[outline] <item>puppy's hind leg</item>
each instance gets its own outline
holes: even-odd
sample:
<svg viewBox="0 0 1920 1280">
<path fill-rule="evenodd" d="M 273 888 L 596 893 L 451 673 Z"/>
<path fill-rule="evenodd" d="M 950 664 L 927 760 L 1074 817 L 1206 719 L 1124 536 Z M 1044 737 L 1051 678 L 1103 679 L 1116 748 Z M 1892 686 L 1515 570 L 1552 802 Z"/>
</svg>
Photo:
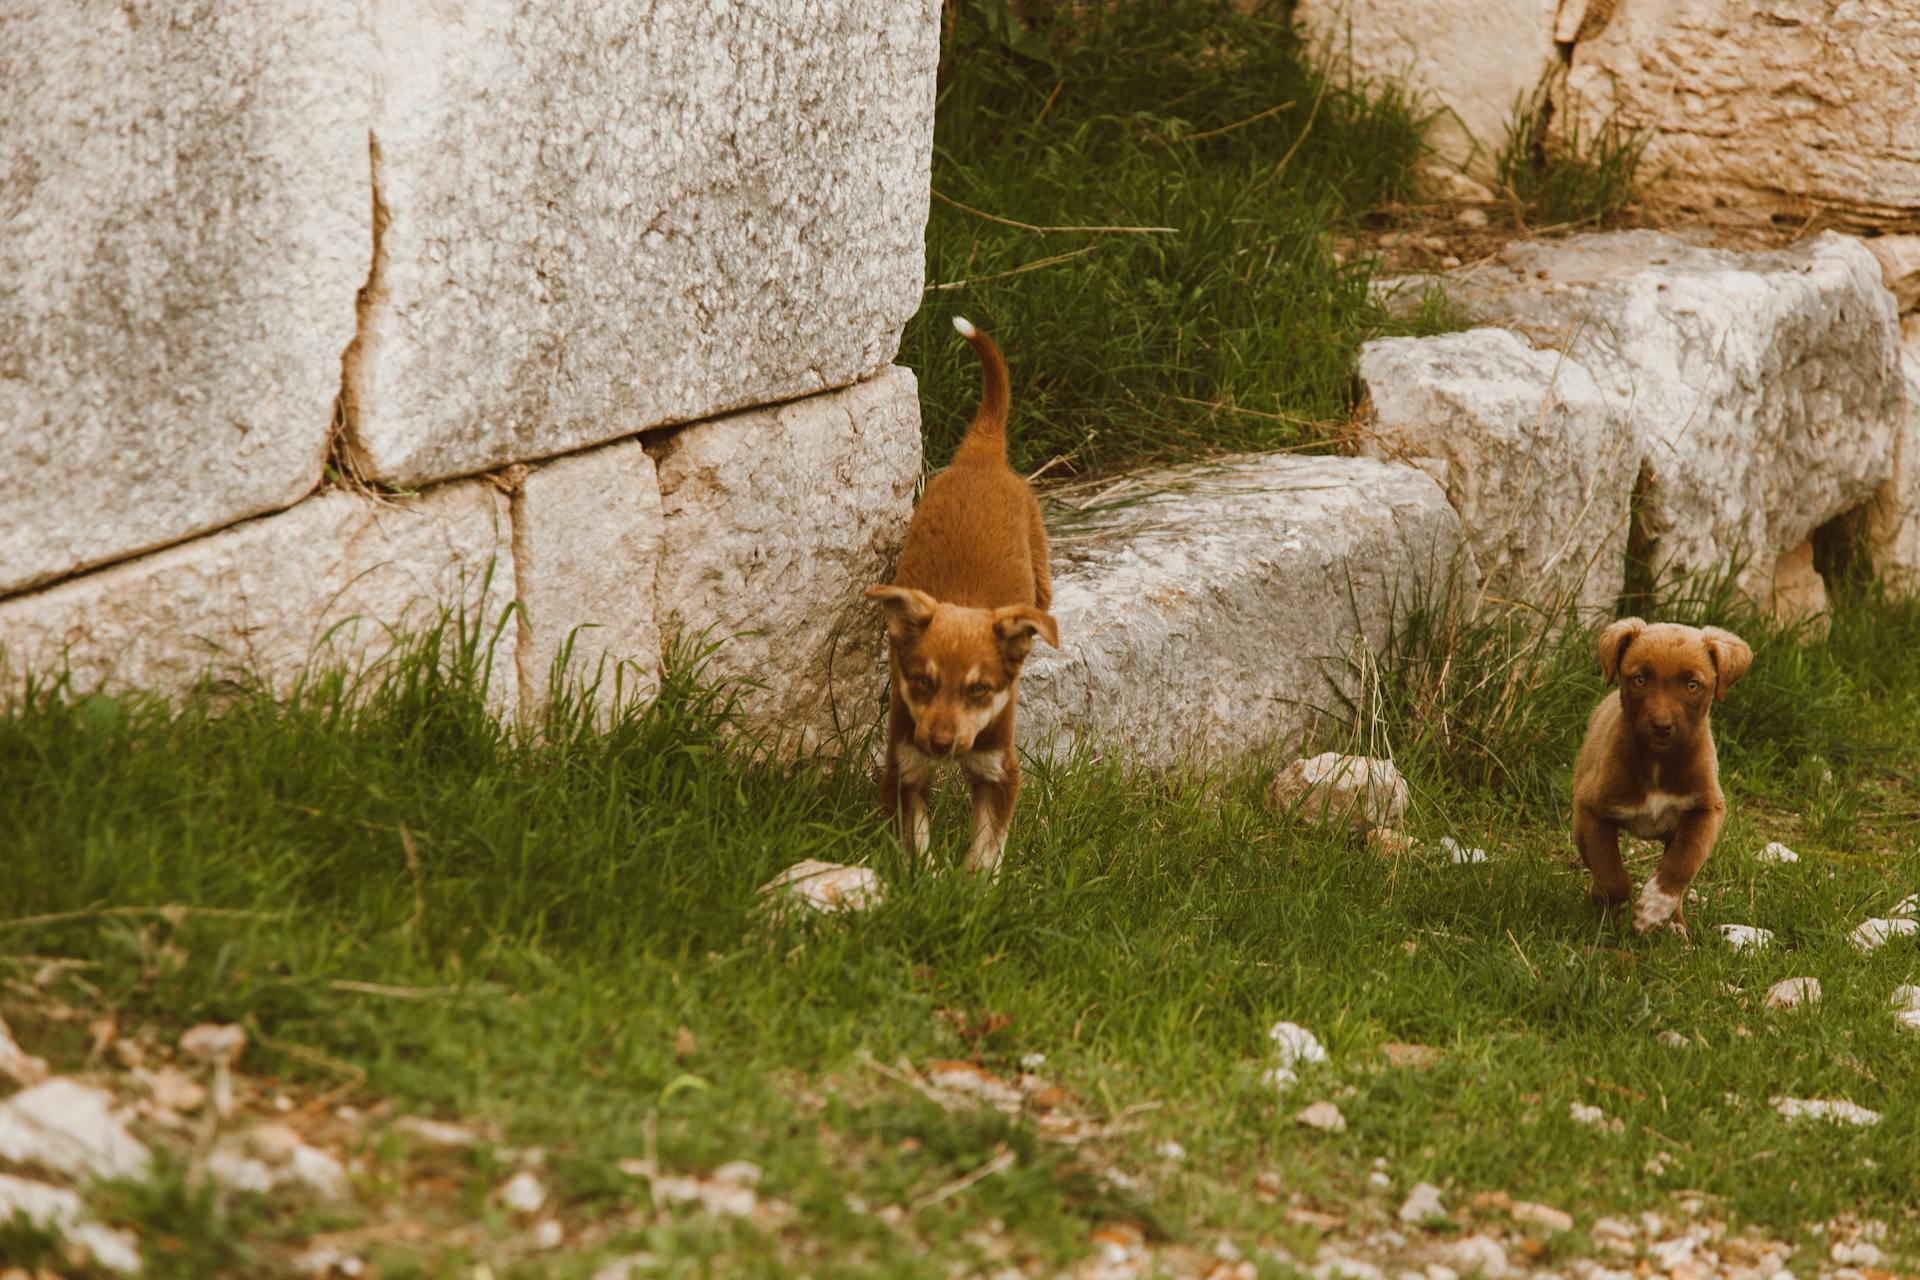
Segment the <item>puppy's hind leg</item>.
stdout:
<svg viewBox="0 0 1920 1280">
<path fill-rule="evenodd" d="M 1620 855 L 1617 824 L 1595 814 L 1576 802 L 1573 824 L 1574 839 L 1581 858 L 1592 874 L 1595 882 L 1589 894 L 1596 905 L 1609 909 L 1624 906 L 1632 898 L 1632 884 Z"/>
</svg>

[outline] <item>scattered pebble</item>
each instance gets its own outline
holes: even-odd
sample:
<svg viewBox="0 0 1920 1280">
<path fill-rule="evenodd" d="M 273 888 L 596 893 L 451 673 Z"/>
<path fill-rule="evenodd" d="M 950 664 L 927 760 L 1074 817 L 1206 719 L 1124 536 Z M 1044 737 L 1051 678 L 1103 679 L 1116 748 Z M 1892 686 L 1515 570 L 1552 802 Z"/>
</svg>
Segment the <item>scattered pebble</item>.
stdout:
<svg viewBox="0 0 1920 1280">
<path fill-rule="evenodd" d="M 760 1167 L 748 1161 L 733 1161 L 720 1166 L 708 1177 L 661 1173 L 647 1160 L 623 1160 L 618 1166 L 624 1173 L 647 1178 L 656 1203 L 664 1205 L 696 1204 L 705 1212 L 716 1217 L 746 1217 L 752 1215 L 759 1202 L 756 1189 L 762 1175 Z M 877 1214 L 886 1221 L 887 1211 L 888 1206 Z"/>
<path fill-rule="evenodd" d="M 430 1146 L 445 1149 L 460 1149 L 474 1146 L 478 1141 L 478 1135 L 472 1130 L 460 1125 L 418 1117 L 402 1117 L 395 1121 L 393 1127 Z"/>
<path fill-rule="evenodd" d="M 565 1231 L 563 1225 L 556 1219 L 548 1218 L 541 1221 L 532 1231 L 531 1238 L 534 1249 L 548 1251 L 559 1248 L 565 1239 Z"/>
<path fill-rule="evenodd" d="M 1804 1118 L 1819 1119 L 1859 1126 L 1867 1126 L 1878 1123 L 1882 1117 L 1879 1113 L 1859 1106 L 1846 1099 L 1803 1099 L 1780 1095 L 1770 1099 L 1771 1105 L 1783 1116 L 1791 1120 Z"/>
<path fill-rule="evenodd" d="M 1920 915 L 1920 894 L 1909 894 L 1890 910 L 1889 915 L 1893 917 L 1900 917 L 1913 918 Z"/>
<path fill-rule="evenodd" d="M 1920 931 L 1920 921 L 1910 917 L 1894 917 L 1890 918 L 1870 918 L 1855 928 L 1850 935 L 1850 940 L 1857 950 L 1868 951 L 1876 949 L 1897 936 L 1910 936 Z"/>
<path fill-rule="evenodd" d="M 1379 826 L 1394 826 L 1406 812 L 1408 801 L 1407 783 L 1389 760 L 1327 752 L 1313 757 L 1297 759 L 1276 773 L 1267 790 L 1268 805 L 1276 811 L 1318 824 L 1351 826 L 1358 834 Z"/>
<path fill-rule="evenodd" d="M 837 864 L 815 859 L 806 859 L 787 868 L 760 887 L 759 896 L 778 910 L 791 905 L 799 905 L 823 913 L 862 910 L 879 904 L 885 896 L 878 878 L 871 868 Z"/>
<path fill-rule="evenodd" d="M 0 1018 L 0 1074 L 9 1078 L 18 1086 L 29 1088 L 46 1080 L 49 1074 L 48 1063 L 42 1058 L 27 1054 L 14 1040 L 3 1018 Z"/>
<path fill-rule="evenodd" d="M 294 1257 L 291 1262 L 292 1269 L 302 1275 L 323 1279 L 337 1275 L 353 1280 L 366 1274 L 366 1265 L 362 1259 L 340 1247 L 323 1245 L 308 1250 Z"/>
<path fill-rule="evenodd" d="M 1883 1251 L 1869 1241 L 1862 1240 L 1853 1242 L 1837 1242 L 1830 1247 L 1830 1257 L 1835 1263 L 1847 1266 L 1878 1267 L 1886 1260 Z"/>
<path fill-rule="evenodd" d="M 531 1172 L 523 1170 L 514 1175 L 498 1189 L 496 1194 L 502 1203 L 513 1212 L 524 1215 L 536 1214 L 546 1204 L 547 1192 L 539 1178 Z"/>
<path fill-rule="evenodd" d="M 1571 1215 L 1555 1207 L 1535 1202 L 1516 1202 L 1511 1206 L 1510 1213 L 1514 1221 L 1525 1224 L 1541 1226 L 1552 1232 L 1565 1232 L 1571 1230 L 1574 1221 Z"/>
<path fill-rule="evenodd" d="M 116 1178 L 144 1176 L 151 1158 L 146 1147 L 136 1140 L 114 1112 L 114 1098 L 104 1090 L 57 1076 L 16 1094 L 0 1105 L 0 1159 L 21 1166 L 36 1167 L 72 1178 Z"/>
<path fill-rule="evenodd" d="M 1489 1235 L 1477 1234 L 1453 1242 L 1443 1251 L 1448 1264 L 1464 1275 L 1478 1274 L 1484 1280 L 1500 1280 L 1511 1272 L 1505 1248 Z"/>
<path fill-rule="evenodd" d="M 1031 1072 L 1037 1071 L 1046 1064 L 1047 1058 L 1044 1053 L 1036 1052 L 1031 1052 L 1022 1056 L 1020 1063 L 1023 1070 Z"/>
<path fill-rule="evenodd" d="M 1905 1029 L 1920 1033 L 1920 986 L 1905 984 L 1895 989 L 1889 1002 L 1893 1005 L 1896 1022 Z"/>
<path fill-rule="evenodd" d="M 1616 1134 L 1624 1131 L 1624 1122 L 1618 1117 L 1608 1118 L 1601 1107 L 1574 1101 L 1569 1103 L 1569 1116 L 1576 1123 Z"/>
<path fill-rule="evenodd" d="M 1660 1032 L 1657 1037 L 1659 1043 L 1670 1048 L 1683 1049 L 1691 1047 L 1692 1043 L 1689 1037 L 1675 1030 L 1668 1029 Z"/>
<path fill-rule="evenodd" d="M 141 1270 L 141 1257 L 135 1240 L 127 1233 L 107 1228 L 90 1217 L 80 1196 L 71 1190 L 0 1173 L 0 1222 L 22 1219 L 39 1230 L 55 1232 L 90 1255 L 99 1266 L 111 1271 L 133 1275 Z"/>
<path fill-rule="evenodd" d="M 1296 1124 L 1325 1132 L 1341 1133 L 1346 1131 L 1347 1125 L 1343 1115 L 1335 1104 L 1325 1101 L 1316 1102 L 1301 1110 L 1295 1117 Z"/>
<path fill-rule="evenodd" d="M 1796 977 L 1782 980 L 1770 987 L 1765 997 L 1766 1007 L 1774 1009 L 1791 1009 L 1818 1003 L 1822 994 L 1821 984 L 1817 978 L 1807 977 Z"/>
<path fill-rule="evenodd" d="M 1323 1045 L 1311 1031 L 1295 1023 L 1283 1021 L 1275 1024 L 1269 1030 L 1269 1037 L 1276 1045 L 1281 1065 L 1290 1067 L 1302 1064 L 1325 1063 L 1329 1058 Z"/>
<path fill-rule="evenodd" d="M 1418 1225 L 1444 1220 L 1447 1214 L 1440 1189 L 1435 1185 L 1421 1181 L 1413 1187 L 1398 1211 L 1399 1220 L 1407 1224 Z"/>
<path fill-rule="evenodd" d="M 1769 843 L 1755 855 L 1755 860 L 1760 863 L 1773 865 L 1796 863 L 1800 860 L 1799 854 L 1781 842 L 1775 841 Z"/>
<path fill-rule="evenodd" d="M 1464 226 L 1477 229 L 1486 227 L 1489 222 L 1488 216 L 1484 210 L 1474 207 L 1470 207 L 1459 210 L 1455 215 L 1455 220 Z"/>
<path fill-rule="evenodd" d="M 1156 1149 L 1157 1154 L 1162 1158 L 1176 1162 L 1185 1160 L 1187 1153 L 1183 1145 L 1176 1140 L 1168 1139 L 1160 1144 Z"/>
<path fill-rule="evenodd" d="M 1392 1186 L 1392 1179 L 1390 1175 L 1383 1171 L 1377 1169 L 1369 1172 L 1367 1180 L 1370 1188 L 1379 1192 L 1384 1192 L 1390 1190 Z"/>
<path fill-rule="evenodd" d="M 1488 862 L 1488 855 L 1484 849 L 1467 847 L 1447 836 L 1442 836 L 1439 841 L 1440 847 L 1448 854 L 1450 862 L 1455 865 L 1468 865 Z"/>
<path fill-rule="evenodd" d="M 1774 936 L 1771 930 L 1754 926 L 1739 924 L 1723 924 L 1717 927 L 1730 947 L 1737 952 L 1743 952 L 1760 949 L 1770 944 Z"/>
</svg>

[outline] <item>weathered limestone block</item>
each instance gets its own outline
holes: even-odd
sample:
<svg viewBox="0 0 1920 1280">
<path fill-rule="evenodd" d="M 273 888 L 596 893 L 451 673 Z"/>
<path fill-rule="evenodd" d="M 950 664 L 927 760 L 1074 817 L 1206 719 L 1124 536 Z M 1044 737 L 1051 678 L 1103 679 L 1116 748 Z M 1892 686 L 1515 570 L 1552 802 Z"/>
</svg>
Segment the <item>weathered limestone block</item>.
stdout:
<svg viewBox="0 0 1920 1280">
<path fill-rule="evenodd" d="M 1895 298 L 1896 308 L 1903 314 L 1920 310 L 1920 234 L 1892 234 L 1868 238 L 1862 241 L 1881 266 L 1883 281 Z"/>
<path fill-rule="evenodd" d="M 1349 826 L 1361 834 L 1399 822 L 1407 811 L 1409 795 L 1405 780 L 1390 760 L 1325 751 L 1313 757 L 1301 757 L 1276 773 L 1266 792 L 1270 807 L 1314 824 Z"/>
<path fill-rule="evenodd" d="M 1910 317 L 1900 356 L 1906 393 L 1905 426 L 1896 440 L 1893 473 L 1877 493 L 1869 512 L 1868 533 L 1871 562 L 1876 575 L 1889 587 L 1900 593 L 1920 592 L 1920 324 Z"/>
<path fill-rule="evenodd" d="M 1765 222 L 1777 215 L 1797 224 L 1817 210 L 1852 226 L 1911 221 L 1920 211 L 1920 93 L 1915 93 L 1915 67 L 1920 65 L 1920 7 L 1907 0 L 1691 0 L 1604 5 L 1588 0 L 1586 31 L 1575 48 L 1555 120 L 1577 115 L 1583 128 L 1614 116 L 1626 127 L 1646 130 L 1649 139 L 1639 176 L 1646 200 L 1654 208 L 1727 222 Z"/>
<path fill-rule="evenodd" d="M 630 440 L 554 460 L 528 470 L 513 500 L 513 563 L 522 609 L 516 653 L 522 712 L 534 716 L 548 705 L 555 664 L 571 638 L 571 658 L 563 679 L 598 684 L 597 700 L 602 713 L 612 711 L 616 692 L 621 701 L 650 696 L 659 688 L 661 638 L 656 619 L 655 580 L 663 537 L 660 496 L 654 463 L 639 442 Z"/>
<path fill-rule="evenodd" d="M 280 0 L 272 6 L 76 0 L 53 5 L 9 4 L 0 18 L 0 457 L 0 593 L 10 592 L 292 504 L 318 484 L 341 383 L 341 357 L 355 330 L 355 291 L 366 281 L 373 244 L 367 146 L 366 36 L 357 7 L 323 0 Z"/>
<path fill-rule="evenodd" d="M 1379 339 L 1363 346 L 1358 369 L 1368 397 L 1359 450 L 1372 456 L 1413 461 L 1437 476 L 1464 525 L 1483 585 L 1494 596 L 1546 606 L 1568 599 L 1584 613 L 1598 615 L 1612 608 L 1622 588 L 1632 488 L 1641 462 L 1622 407 L 1610 404 L 1584 367 L 1554 351 L 1535 350 L 1516 334 L 1500 329 L 1476 329 L 1433 337 Z"/>
<path fill-rule="evenodd" d="M 1756 600 L 1768 598 L 1778 557 L 1797 547 L 1825 521 L 1866 504 L 1889 477 L 1904 410 L 1895 313 L 1876 262 L 1858 241 L 1828 232 L 1784 251 L 1745 253 L 1695 247 L 1662 232 L 1632 231 L 1509 245 L 1496 260 L 1437 280 L 1481 319 L 1511 328 L 1583 365 L 1616 409 L 1627 414 L 1643 466 L 1641 513 L 1660 575 L 1713 572 L 1738 559 L 1745 564 L 1738 584 Z"/>
<path fill-rule="evenodd" d="M 1159 765 L 1222 760 L 1250 753 L 1269 741 L 1295 738 L 1356 684 L 1349 661 L 1363 645 L 1379 650 L 1416 599 L 1440 596 L 1455 565 L 1469 591 L 1474 585 L 1460 521 L 1436 481 L 1412 467 L 1369 459 L 1274 455 L 1161 473 L 1156 495 L 1107 518 L 1107 526 L 1083 537 L 1057 540 L 1053 550 L 1055 602 L 1062 648 L 1037 647 L 1022 676 L 1019 709 L 1023 747 L 1065 755 L 1078 743 L 1125 749 L 1136 762 Z"/>
<path fill-rule="evenodd" d="M 842 734 L 858 735 L 878 721 L 885 681 L 883 628 L 863 589 L 888 579 L 908 522 L 921 461 L 916 379 L 906 368 L 890 368 L 880 376 L 846 390 L 686 427 L 649 448 L 658 468 L 665 536 L 657 590 L 663 631 L 719 644 L 707 672 L 760 684 L 744 692 L 742 709 L 755 727 L 795 751 L 835 745 Z"/>
<path fill-rule="evenodd" d="M 463 606 L 485 645 L 513 599 L 513 579 L 507 498 L 488 482 L 441 486 L 414 499 L 376 502 L 342 490 L 328 491 L 278 513 L 0 603 L 0 698 L 18 695 L 28 673 L 45 673 L 70 663 L 75 691 L 139 688 L 175 695 L 203 681 L 262 682 L 279 693 L 290 688 L 310 662 L 352 666 L 376 662 L 392 648 L 392 628 L 430 626 L 442 604 Z M 489 698 L 499 710 L 511 710 L 517 699 L 513 628 L 507 627 L 488 653 Z"/>
<path fill-rule="evenodd" d="M 1528 99 L 1558 60 L 1553 31 L 1558 0 L 1297 0 L 1294 17 L 1315 47 L 1325 49 L 1336 68 L 1350 62 L 1357 79 L 1401 83 L 1440 109 L 1427 138 L 1441 157 L 1483 179 L 1495 177 L 1497 156 L 1505 143 L 1516 104 Z"/>
<path fill-rule="evenodd" d="M 885 368 L 921 296 L 938 29 L 936 0 L 774 0 L 756 5 L 610 3 L 606 0 L 562 0 L 548 5 L 376 6 L 375 176 L 382 220 L 360 342 L 346 364 L 355 445 L 367 475 L 408 484 L 565 452 L 653 427 L 844 386 Z"/>
</svg>

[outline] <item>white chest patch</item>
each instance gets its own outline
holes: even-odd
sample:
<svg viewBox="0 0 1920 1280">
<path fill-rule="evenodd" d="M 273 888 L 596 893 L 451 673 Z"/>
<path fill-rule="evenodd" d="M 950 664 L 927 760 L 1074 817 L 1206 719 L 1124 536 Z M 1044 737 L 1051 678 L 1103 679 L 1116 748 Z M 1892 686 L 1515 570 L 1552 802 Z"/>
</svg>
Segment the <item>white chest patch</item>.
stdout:
<svg viewBox="0 0 1920 1280">
<path fill-rule="evenodd" d="M 1681 817 L 1695 808 L 1694 797 L 1655 790 L 1649 792 L 1638 807 L 1618 809 L 1611 815 L 1635 835 L 1643 839 L 1659 839 L 1671 836 L 1677 828 Z"/>
<path fill-rule="evenodd" d="M 968 753 L 958 758 L 961 766 L 970 777 L 983 781 L 996 782 L 1003 780 L 1006 774 L 1005 757 L 1000 751 L 978 751 Z"/>
</svg>

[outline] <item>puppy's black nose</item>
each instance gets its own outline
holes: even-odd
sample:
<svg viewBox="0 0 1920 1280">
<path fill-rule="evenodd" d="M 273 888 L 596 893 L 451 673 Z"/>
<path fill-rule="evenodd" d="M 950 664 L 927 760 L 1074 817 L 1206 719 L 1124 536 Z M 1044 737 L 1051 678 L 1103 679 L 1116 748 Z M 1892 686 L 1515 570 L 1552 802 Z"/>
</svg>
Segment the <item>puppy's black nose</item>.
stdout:
<svg viewBox="0 0 1920 1280">
<path fill-rule="evenodd" d="M 1672 736 L 1676 724 L 1670 720 L 1654 720 L 1650 722 L 1650 727 L 1655 736 L 1663 738 Z"/>
<path fill-rule="evenodd" d="M 954 744 L 954 740 L 951 736 L 945 737 L 930 735 L 927 743 L 935 755 L 944 755 L 950 752 Z"/>
</svg>

